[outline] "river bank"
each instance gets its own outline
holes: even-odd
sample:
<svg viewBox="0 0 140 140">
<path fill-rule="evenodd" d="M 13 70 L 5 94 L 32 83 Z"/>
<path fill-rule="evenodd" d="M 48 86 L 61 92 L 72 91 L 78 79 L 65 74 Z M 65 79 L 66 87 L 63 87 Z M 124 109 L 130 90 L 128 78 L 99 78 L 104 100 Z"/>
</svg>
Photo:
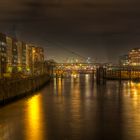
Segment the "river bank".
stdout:
<svg viewBox="0 0 140 140">
<path fill-rule="evenodd" d="M 39 76 L 29 77 L 25 78 L 15 79 L 8 79 L 0 80 L 0 105 L 4 105 L 8 103 L 24 97 L 27 96 L 31 95 L 32 94 L 36 91 L 40 89 L 42 87 L 48 82 L 49 82 L 50 78 L 50 76 L 48 75 L 41 75 Z"/>
</svg>

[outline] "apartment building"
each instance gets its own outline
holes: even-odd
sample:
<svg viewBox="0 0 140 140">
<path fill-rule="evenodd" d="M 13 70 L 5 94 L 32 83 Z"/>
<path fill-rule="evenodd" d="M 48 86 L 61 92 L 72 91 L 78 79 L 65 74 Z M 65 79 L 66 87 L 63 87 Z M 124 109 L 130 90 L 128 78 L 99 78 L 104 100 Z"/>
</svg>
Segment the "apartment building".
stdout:
<svg viewBox="0 0 140 140">
<path fill-rule="evenodd" d="M 10 37 L 3 34 L 0 34 L 0 77 L 4 77 L 2 76 L 6 73 L 16 73 L 20 72 L 28 74 L 41 74 L 43 71 L 44 56 L 44 52 L 43 48 L 37 47 L 36 45 L 30 44 L 25 43 L 18 40 Z"/>
</svg>

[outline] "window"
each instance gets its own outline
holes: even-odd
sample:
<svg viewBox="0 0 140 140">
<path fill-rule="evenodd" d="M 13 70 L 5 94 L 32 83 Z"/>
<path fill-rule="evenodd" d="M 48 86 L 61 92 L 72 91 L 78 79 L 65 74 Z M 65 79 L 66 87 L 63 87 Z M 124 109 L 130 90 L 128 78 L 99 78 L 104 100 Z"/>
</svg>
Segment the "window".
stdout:
<svg viewBox="0 0 140 140">
<path fill-rule="evenodd" d="M 17 51 L 16 47 L 15 49 L 14 47 L 13 51 Z"/>
<path fill-rule="evenodd" d="M 6 61 L 4 60 L 6 59 L 2 58 L 2 62 Z"/>
<path fill-rule="evenodd" d="M 15 63 L 18 61 L 14 60 L 14 64 Z"/>
</svg>

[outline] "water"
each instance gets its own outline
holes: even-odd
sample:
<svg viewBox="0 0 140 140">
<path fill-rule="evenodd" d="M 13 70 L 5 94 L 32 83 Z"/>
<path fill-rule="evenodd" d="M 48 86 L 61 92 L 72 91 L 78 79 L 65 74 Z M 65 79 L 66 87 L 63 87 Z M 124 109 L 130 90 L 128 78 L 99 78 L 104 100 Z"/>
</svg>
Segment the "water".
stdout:
<svg viewBox="0 0 140 140">
<path fill-rule="evenodd" d="M 136 83 L 125 81 L 126 82 L 109 81 L 102 85 L 98 85 L 93 81 L 93 77 L 89 75 L 83 75 L 78 78 L 55 79 L 50 82 L 45 88 L 33 96 L 29 97 L 8 105 L 4 107 L 0 108 L 0 140 L 140 140 L 140 83 Z"/>
</svg>

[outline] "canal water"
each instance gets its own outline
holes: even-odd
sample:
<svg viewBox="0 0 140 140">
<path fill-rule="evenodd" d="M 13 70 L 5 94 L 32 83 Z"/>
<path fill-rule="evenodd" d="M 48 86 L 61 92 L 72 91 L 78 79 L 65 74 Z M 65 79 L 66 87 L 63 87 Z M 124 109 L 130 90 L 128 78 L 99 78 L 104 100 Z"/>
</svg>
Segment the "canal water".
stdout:
<svg viewBox="0 0 140 140">
<path fill-rule="evenodd" d="M 136 83 L 128 81 L 118 82 L 120 81 L 108 81 L 104 84 L 97 85 L 93 78 L 93 76 L 89 75 L 82 75 L 77 78 L 73 77 L 61 79 L 62 78 L 53 79 L 45 88 L 38 92 L 34 95 L 20 100 L 16 102 L 12 103 L 0 108 L 0 140 L 140 140 L 140 83 Z"/>
</svg>

